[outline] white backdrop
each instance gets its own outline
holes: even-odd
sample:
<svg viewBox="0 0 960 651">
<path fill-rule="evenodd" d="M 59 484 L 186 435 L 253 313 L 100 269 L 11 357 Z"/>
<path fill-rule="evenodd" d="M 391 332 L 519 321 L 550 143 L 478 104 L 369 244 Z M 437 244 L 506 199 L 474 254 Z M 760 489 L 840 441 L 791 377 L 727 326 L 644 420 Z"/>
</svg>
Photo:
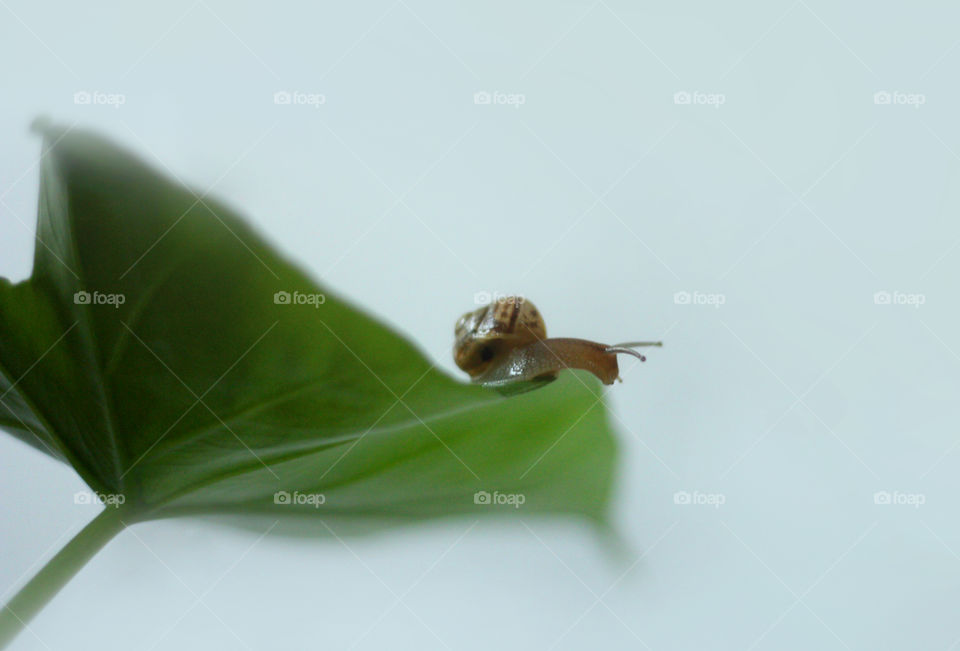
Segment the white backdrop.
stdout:
<svg viewBox="0 0 960 651">
<path fill-rule="evenodd" d="M 450 372 L 451 325 L 481 291 L 523 293 L 545 313 L 551 333 L 607 341 L 662 337 L 667 344 L 644 365 L 625 364 L 624 383 L 607 390 L 624 453 L 616 503 L 617 521 L 632 546 L 626 564 L 614 563 L 581 524 L 560 521 L 444 522 L 361 540 L 296 541 L 189 520 L 140 524 L 115 540 L 68 585 L 13 646 L 17 649 L 352 648 L 948 649 L 960 639 L 960 528 L 957 524 L 959 314 L 955 280 L 960 269 L 960 137 L 956 8 L 931 1 L 902 6 L 800 0 L 769 3 L 673 3 L 645 9 L 627 1 L 450 3 L 416 0 L 265 5 L 202 0 L 152 4 L 0 1 L 0 134 L 0 275 L 26 278 L 32 258 L 39 143 L 26 129 L 37 114 L 102 130 L 197 187 L 238 206 L 272 241 L 328 285 L 394 324 Z M 97 511 L 71 501 L 81 483 L 72 471 L 6 436 L 0 438 L 0 589 L 8 596 Z"/>
</svg>

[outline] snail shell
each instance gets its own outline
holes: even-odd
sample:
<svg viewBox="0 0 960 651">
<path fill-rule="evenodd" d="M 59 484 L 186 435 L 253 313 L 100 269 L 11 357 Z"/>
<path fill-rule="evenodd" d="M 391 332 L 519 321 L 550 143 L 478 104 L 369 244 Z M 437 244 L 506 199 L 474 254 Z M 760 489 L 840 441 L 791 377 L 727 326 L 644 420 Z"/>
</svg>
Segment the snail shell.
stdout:
<svg viewBox="0 0 960 651">
<path fill-rule="evenodd" d="M 457 366 L 469 374 L 473 382 L 495 386 L 524 381 L 549 381 L 556 378 L 558 371 L 566 368 L 588 370 L 606 384 L 611 384 L 619 378 L 617 353 L 630 354 L 644 360 L 632 347 L 652 345 L 660 346 L 660 342 L 638 342 L 611 346 L 576 338 L 548 338 L 545 323 L 542 316 L 533 303 L 523 297 L 503 297 L 477 310 L 463 315 L 456 323 L 454 357 Z"/>
<path fill-rule="evenodd" d="M 456 364 L 473 378 L 484 375 L 509 350 L 544 339 L 547 335 L 545 324 L 541 315 L 534 305 L 520 297 L 506 297 L 463 316 L 456 322 L 454 356 Z"/>
</svg>

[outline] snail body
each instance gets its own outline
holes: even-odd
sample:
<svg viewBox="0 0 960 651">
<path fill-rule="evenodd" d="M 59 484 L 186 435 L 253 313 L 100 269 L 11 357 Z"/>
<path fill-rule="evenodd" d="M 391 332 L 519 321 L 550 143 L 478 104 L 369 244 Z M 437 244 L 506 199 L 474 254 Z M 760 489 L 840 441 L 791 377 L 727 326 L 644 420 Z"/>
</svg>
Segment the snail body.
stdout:
<svg viewBox="0 0 960 651">
<path fill-rule="evenodd" d="M 644 346 L 661 346 L 661 342 L 637 342 L 614 345 L 608 345 L 577 338 L 548 338 L 545 323 L 541 314 L 531 302 L 521 297 L 506 297 L 460 317 L 455 326 L 454 359 L 459 368 L 467 372 L 473 382 L 490 386 L 501 386 L 519 382 L 548 382 L 556 378 L 559 371 L 566 368 L 587 370 L 608 386 L 619 379 L 617 354 L 630 354 L 644 361 L 644 357 L 632 348 Z"/>
</svg>

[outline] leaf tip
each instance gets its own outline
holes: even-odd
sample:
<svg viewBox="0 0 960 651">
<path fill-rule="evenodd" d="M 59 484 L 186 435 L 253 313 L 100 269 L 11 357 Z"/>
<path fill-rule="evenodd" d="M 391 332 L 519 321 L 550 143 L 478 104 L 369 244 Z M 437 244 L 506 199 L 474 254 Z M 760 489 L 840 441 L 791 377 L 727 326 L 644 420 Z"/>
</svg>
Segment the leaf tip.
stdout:
<svg viewBox="0 0 960 651">
<path fill-rule="evenodd" d="M 29 128 L 30 132 L 43 136 L 48 135 L 53 126 L 53 122 L 49 116 L 45 115 L 39 115 L 32 120 Z"/>
</svg>

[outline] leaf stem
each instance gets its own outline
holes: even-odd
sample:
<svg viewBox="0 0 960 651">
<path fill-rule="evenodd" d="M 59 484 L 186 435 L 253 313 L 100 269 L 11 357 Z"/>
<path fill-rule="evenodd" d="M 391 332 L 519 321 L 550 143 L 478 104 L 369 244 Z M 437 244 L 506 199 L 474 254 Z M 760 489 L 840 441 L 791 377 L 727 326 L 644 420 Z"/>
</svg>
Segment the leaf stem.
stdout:
<svg viewBox="0 0 960 651">
<path fill-rule="evenodd" d="M 27 626 L 29 622 L 90 559 L 127 525 L 123 518 L 131 518 L 128 509 L 108 506 L 71 539 L 0 611 L 0 649 L 4 648 Z"/>
</svg>

